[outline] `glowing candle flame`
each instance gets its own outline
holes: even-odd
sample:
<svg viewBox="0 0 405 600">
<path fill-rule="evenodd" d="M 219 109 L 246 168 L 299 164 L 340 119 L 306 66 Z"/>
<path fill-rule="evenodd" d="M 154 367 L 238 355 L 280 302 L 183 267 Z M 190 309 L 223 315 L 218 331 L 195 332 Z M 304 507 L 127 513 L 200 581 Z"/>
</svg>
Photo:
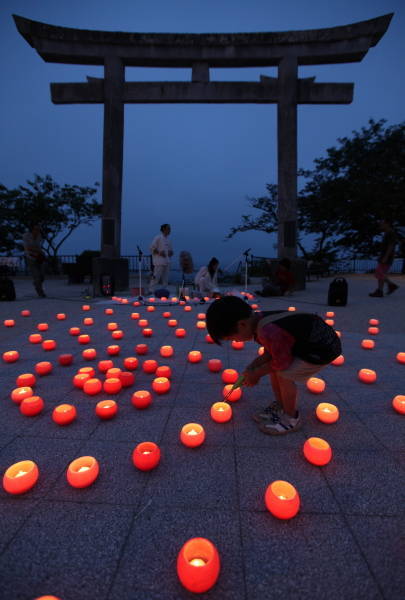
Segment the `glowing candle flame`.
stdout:
<svg viewBox="0 0 405 600">
<path fill-rule="evenodd" d="M 186 433 L 189 435 L 198 435 L 199 432 L 193 429 L 190 430 Z"/>
<path fill-rule="evenodd" d="M 206 561 L 205 561 L 201 558 L 193 558 L 195 559 L 190 560 L 190 564 L 197 567 L 205 566 L 206 565 Z"/>
<path fill-rule="evenodd" d="M 82 472 L 86 471 L 90 469 L 90 467 L 86 466 L 81 466 L 78 470 L 77 472 Z"/>
<path fill-rule="evenodd" d="M 14 477 L 16 477 L 14 478 L 20 477 L 24 475 L 26 475 L 27 471 L 21 470 L 20 469 Z"/>
</svg>

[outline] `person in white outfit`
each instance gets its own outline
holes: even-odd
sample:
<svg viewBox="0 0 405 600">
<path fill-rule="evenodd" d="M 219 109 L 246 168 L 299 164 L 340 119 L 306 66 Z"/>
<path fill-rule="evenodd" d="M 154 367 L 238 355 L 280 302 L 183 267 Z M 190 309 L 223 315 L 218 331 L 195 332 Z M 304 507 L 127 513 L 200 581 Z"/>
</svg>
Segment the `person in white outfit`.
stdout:
<svg viewBox="0 0 405 600">
<path fill-rule="evenodd" d="M 153 293 L 157 285 L 161 285 L 167 288 L 169 277 L 170 263 L 170 259 L 173 255 L 173 250 L 169 237 L 171 230 L 170 224 L 163 224 L 160 229 L 161 233 L 155 236 L 150 247 L 152 255 L 153 272 L 149 287 L 149 292 Z"/>
<path fill-rule="evenodd" d="M 217 281 L 219 262 L 217 258 L 213 257 L 210 261 L 207 266 L 201 267 L 195 277 L 194 283 L 200 292 L 210 296 L 218 292 L 218 285 Z"/>
</svg>

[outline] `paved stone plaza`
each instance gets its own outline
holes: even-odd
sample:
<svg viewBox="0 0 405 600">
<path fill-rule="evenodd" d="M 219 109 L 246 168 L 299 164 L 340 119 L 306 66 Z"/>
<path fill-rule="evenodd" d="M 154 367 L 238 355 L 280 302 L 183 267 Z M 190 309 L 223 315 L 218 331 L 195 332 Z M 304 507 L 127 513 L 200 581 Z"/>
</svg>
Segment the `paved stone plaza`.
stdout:
<svg viewBox="0 0 405 600">
<path fill-rule="evenodd" d="M 345 364 L 327 367 L 320 375 L 327 383 L 325 392 L 317 396 L 301 387 L 300 407 L 304 422 L 302 430 L 282 437 L 261 434 L 250 415 L 271 400 L 270 385 L 265 377 L 257 387 L 244 390 L 241 400 L 232 404 L 233 420 L 221 426 L 210 419 L 210 406 L 221 399 L 223 385 L 220 374 L 208 372 L 207 359 L 220 357 L 224 366 L 241 370 L 256 354 L 258 345 L 248 342 L 243 350 L 233 350 L 228 343 L 221 348 L 205 341 L 206 330 L 196 329 L 197 314 L 207 307 L 197 304 L 187 313 L 182 306 L 158 306 L 154 312 L 98 298 L 85 303 L 80 294 L 85 286 L 68 286 L 58 279 L 45 282 L 48 299 L 36 299 L 29 279 L 16 279 L 17 302 L 0 303 L 0 351 L 19 350 L 21 359 L 11 364 L 0 361 L 0 473 L 23 458 L 36 461 L 40 474 L 37 484 L 25 494 L 15 497 L 0 489 L 0 600 L 29 600 L 52 593 L 62 600 L 184 600 L 197 597 L 183 588 L 176 575 L 177 554 L 190 537 L 207 537 L 218 547 L 222 569 L 215 587 L 199 597 L 214 600 L 346 600 L 403 599 L 405 595 L 404 479 L 405 457 L 404 416 L 395 412 L 390 404 L 394 395 L 405 394 L 405 365 L 396 362 L 396 353 L 405 350 L 405 277 L 393 277 L 402 287 L 392 295 L 381 299 L 367 297 L 376 286 L 371 276 L 349 276 L 349 302 L 346 307 L 330 308 L 325 304 L 330 277 L 307 283 L 307 288 L 288 298 L 259 299 L 261 309 L 282 309 L 291 306 L 325 316 L 326 310 L 335 310 L 335 328 L 341 331 Z M 135 356 L 136 343 L 148 343 L 149 355 L 139 358 L 135 384 L 117 394 L 118 416 L 103 422 L 94 414 L 95 403 L 112 395 L 89 396 L 74 388 L 71 380 L 80 366 L 97 366 L 98 360 L 107 358 L 106 347 L 114 342 L 106 326 L 109 321 L 116 321 L 125 334 L 115 365 L 121 367 L 126 356 Z M 38 417 L 24 417 L 10 398 L 18 374 L 33 372 L 36 362 L 50 360 L 54 366 L 52 374 L 37 378 L 35 393 L 43 398 L 46 406 Z M 264 496 L 268 484 L 277 479 L 290 481 L 299 492 L 302 506 L 296 518 L 280 522 L 265 509 Z M 129 401 L 134 390 L 151 389 L 153 375 L 143 373 L 141 366 L 144 358 L 154 358 L 173 369 L 171 392 L 154 396 L 151 407 L 137 411 Z M 66 468 L 73 459 L 86 455 L 94 456 L 100 464 L 99 478 L 88 488 L 74 489 L 66 481 Z M 144 473 L 133 467 L 131 455 L 135 445 L 146 440 L 157 442 L 163 455 L 157 469 Z M 310 436 L 325 438 L 334 450 L 329 465 L 315 468 L 302 455 L 303 442 Z M 203 446 L 189 450 L 178 441 L 181 427 L 190 421 L 202 424 L 207 436 Z M 79 418 L 63 428 L 52 421 L 53 408 L 63 402 L 75 404 Z M 315 407 L 321 400 L 338 405 L 340 420 L 328 426 L 315 419 Z M 27 340 L 40 321 L 50 324 L 43 338 L 57 340 L 57 349 L 47 352 Z M 374 351 L 360 348 L 371 316 L 381 320 Z M 161 314 L 168 309 L 188 334 L 179 340 Z M 151 338 L 143 338 L 140 327 L 129 315 L 137 310 L 155 331 Z M 356 375 L 362 366 L 376 370 L 378 378 L 375 384 L 361 384 Z M 91 335 L 91 344 L 82 346 L 67 332 L 72 325 Z M 202 363 L 187 363 L 187 353 L 194 348 L 203 352 Z M 172 358 L 160 358 L 159 349 L 162 344 L 172 344 L 176 352 Z M 59 366 L 57 358 L 62 352 L 75 354 L 72 366 Z M 85 347 L 97 348 L 97 360 L 85 361 L 81 354 Z M 15 327 L 4 327 L 4 319 L 15 319 Z M 83 325 L 84 316 L 95 319 L 92 326 Z M 60 311 L 68 316 L 63 322 L 55 318 Z M 20 316 L 22 308 L 32 311 L 29 317 Z M 89 313 L 81 310 L 84 303 L 92 305 Z M 108 306 L 114 309 L 113 316 L 103 313 Z"/>
</svg>

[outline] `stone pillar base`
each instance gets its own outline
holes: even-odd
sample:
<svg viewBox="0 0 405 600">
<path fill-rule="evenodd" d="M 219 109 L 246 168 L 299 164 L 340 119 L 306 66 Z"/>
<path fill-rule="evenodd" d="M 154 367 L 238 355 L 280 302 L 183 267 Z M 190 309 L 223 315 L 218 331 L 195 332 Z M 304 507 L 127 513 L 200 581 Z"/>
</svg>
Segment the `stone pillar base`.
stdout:
<svg viewBox="0 0 405 600">
<path fill-rule="evenodd" d="M 116 291 L 118 290 L 123 291 L 128 290 L 129 286 L 129 266 L 128 259 L 120 258 L 113 258 L 95 257 L 92 264 L 93 270 L 93 279 L 94 295 L 99 296 L 103 295 L 101 291 L 101 275 L 109 275 L 113 280 L 113 286 Z"/>
</svg>

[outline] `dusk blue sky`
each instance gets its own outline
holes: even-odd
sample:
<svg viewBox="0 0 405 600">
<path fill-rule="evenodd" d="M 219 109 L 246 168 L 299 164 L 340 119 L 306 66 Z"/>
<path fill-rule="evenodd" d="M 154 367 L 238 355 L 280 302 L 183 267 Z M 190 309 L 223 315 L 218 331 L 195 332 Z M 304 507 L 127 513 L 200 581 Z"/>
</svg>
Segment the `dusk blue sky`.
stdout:
<svg viewBox="0 0 405 600">
<path fill-rule="evenodd" d="M 183 32 L 187 33 L 279 31 L 320 28 L 344 25 L 394 12 L 390 27 L 376 47 L 371 48 L 362 62 L 341 65 L 300 67 L 299 76 L 316 76 L 318 82 L 351 82 L 355 83 L 353 104 L 348 105 L 300 106 L 298 112 L 298 167 L 312 168 L 314 159 L 325 155 L 326 149 L 337 144 L 337 138 L 347 136 L 367 125 L 369 119 L 387 119 L 388 126 L 404 121 L 405 4 L 403 0 L 343 0 L 326 2 L 318 0 L 162 0 L 2 0 L 0 21 L 0 63 L 2 86 L 0 98 L 0 182 L 9 187 L 16 187 L 37 174 L 49 174 L 60 184 L 92 185 L 96 180 L 101 183 L 103 111 L 102 105 L 53 105 L 50 98 L 50 82 L 85 82 L 87 75 L 103 77 L 102 67 L 53 64 L 44 62 L 17 31 L 12 18 L 14 14 L 55 25 L 85 29 L 134 32 Z M 275 237 L 259 232 L 238 233 L 231 241 L 223 241 L 231 227 L 239 224 L 241 215 L 249 212 L 247 197 L 264 195 L 266 183 L 276 183 L 276 105 L 178 105 L 126 105 L 123 186 L 122 254 L 135 254 L 138 245 L 146 252 L 161 223 L 171 222 L 176 266 L 180 250 L 189 250 L 198 266 L 215 254 L 226 267 L 248 248 L 257 256 L 276 256 Z M 100 249 L 100 222 L 93 226 L 79 228 L 61 248 L 63 254 L 78 253 L 85 249 Z M 187 69 L 160 69 L 126 68 L 126 80 L 191 80 L 191 71 Z M 210 69 L 211 80 L 259 80 L 261 74 L 277 76 L 275 68 Z"/>
</svg>

